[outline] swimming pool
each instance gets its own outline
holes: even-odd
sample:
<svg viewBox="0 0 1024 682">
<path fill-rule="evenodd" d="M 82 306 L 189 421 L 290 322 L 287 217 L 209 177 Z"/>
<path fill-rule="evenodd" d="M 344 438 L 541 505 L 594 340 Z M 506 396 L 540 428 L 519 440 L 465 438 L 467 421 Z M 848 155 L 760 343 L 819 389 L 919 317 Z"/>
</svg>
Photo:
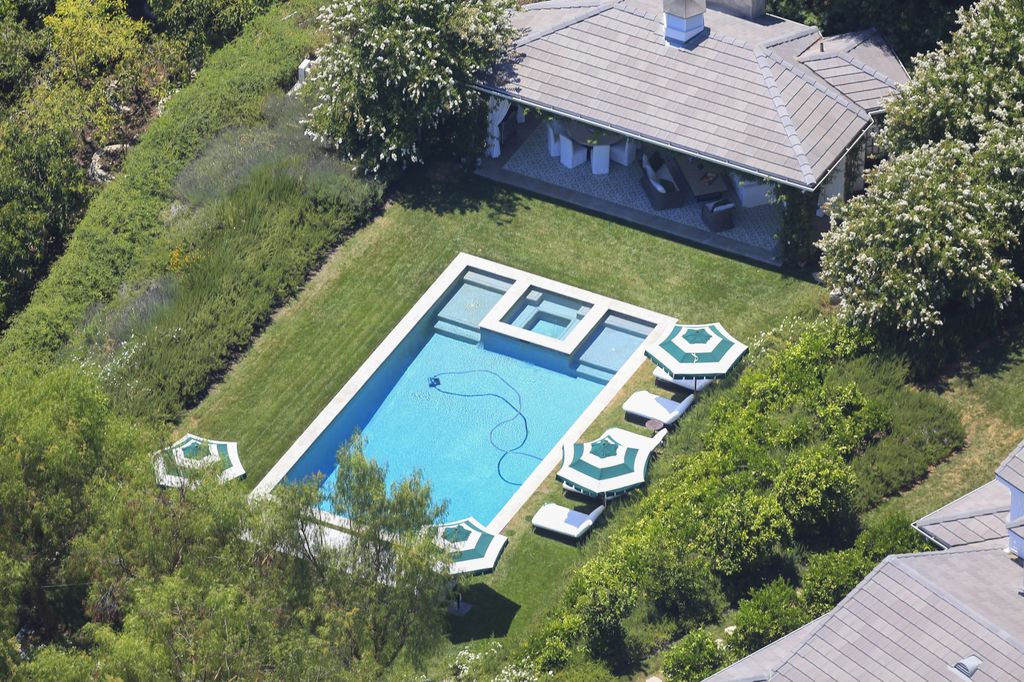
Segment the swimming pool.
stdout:
<svg viewBox="0 0 1024 682">
<path fill-rule="evenodd" d="M 335 455 L 357 428 L 366 440 L 365 453 L 387 467 L 388 482 L 400 480 L 419 470 L 431 485 L 435 498 L 448 500 L 450 520 L 472 516 L 485 525 L 505 522 L 522 502 L 557 462 L 562 440 L 577 437 L 625 379 L 619 372 L 642 361 L 642 345 L 667 318 L 463 254 L 459 257 L 260 484 L 256 490 L 268 490 L 281 481 L 301 481 L 320 474 L 325 492 L 335 487 Z M 558 319 L 535 320 L 541 312 Z M 321 511 L 334 516 L 328 502 Z"/>
</svg>

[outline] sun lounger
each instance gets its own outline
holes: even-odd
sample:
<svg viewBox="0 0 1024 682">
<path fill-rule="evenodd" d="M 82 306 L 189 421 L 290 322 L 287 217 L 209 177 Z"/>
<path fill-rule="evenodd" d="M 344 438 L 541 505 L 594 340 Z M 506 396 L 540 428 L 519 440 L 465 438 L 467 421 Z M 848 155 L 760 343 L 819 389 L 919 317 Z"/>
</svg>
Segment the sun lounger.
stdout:
<svg viewBox="0 0 1024 682">
<path fill-rule="evenodd" d="M 653 420 L 660 422 L 665 425 L 669 425 L 673 423 L 687 411 L 695 400 L 695 396 L 691 394 L 680 403 L 645 391 L 636 392 L 626 400 L 623 406 L 627 415 L 632 415 L 646 421 Z"/>
<path fill-rule="evenodd" d="M 588 515 L 553 503 L 547 503 L 541 507 L 532 519 L 532 524 L 537 528 L 575 539 L 579 539 L 589 531 L 605 509 L 604 505 L 599 506 Z"/>
<path fill-rule="evenodd" d="M 712 383 L 712 379 L 700 379 L 695 381 L 691 379 L 674 379 L 670 374 L 660 367 L 655 367 L 653 374 L 656 380 L 673 385 L 691 392 L 698 393 L 707 387 Z"/>
</svg>

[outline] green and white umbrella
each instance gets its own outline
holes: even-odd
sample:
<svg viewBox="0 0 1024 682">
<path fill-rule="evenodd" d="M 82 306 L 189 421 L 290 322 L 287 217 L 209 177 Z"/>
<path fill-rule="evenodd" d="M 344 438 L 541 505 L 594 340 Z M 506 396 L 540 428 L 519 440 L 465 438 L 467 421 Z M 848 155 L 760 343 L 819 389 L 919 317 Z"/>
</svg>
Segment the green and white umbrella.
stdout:
<svg viewBox="0 0 1024 682">
<path fill-rule="evenodd" d="M 641 485 L 645 482 L 647 467 L 651 453 L 651 448 L 626 447 L 608 435 L 596 441 L 574 444 L 571 450 L 563 448 L 563 464 L 556 475 L 556 479 L 588 495 L 596 497 L 616 495 Z"/>
<path fill-rule="evenodd" d="M 220 469 L 219 480 L 223 482 L 244 476 L 246 472 L 239 461 L 237 443 L 207 439 L 191 434 L 187 434 L 171 446 L 154 453 L 154 464 L 159 484 L 166 487 L 184 487 L 188 485 L 192 474 L 203 468 L 212 466 Z"/>
<path fill-rule="evenodd" d="M 675 380 L 690 379 L 709 379 L 724 375 L 747 350 L 746 346 L 735 339 L 718 323 L 696 325 L 675 325 L 663 340 L 656 345 L 647 349 L 644 353 Z"/>
<path fill-rule="evenodd" d="M 438 542 L 452 552 L 451 574 L 455 575 L 465 573 L 476 574 L 493 570 L 508 540 L 504 535 L 491 533 L 472 516 L 462 520 L 447 524 L 438 527 Z"/>
</svg>

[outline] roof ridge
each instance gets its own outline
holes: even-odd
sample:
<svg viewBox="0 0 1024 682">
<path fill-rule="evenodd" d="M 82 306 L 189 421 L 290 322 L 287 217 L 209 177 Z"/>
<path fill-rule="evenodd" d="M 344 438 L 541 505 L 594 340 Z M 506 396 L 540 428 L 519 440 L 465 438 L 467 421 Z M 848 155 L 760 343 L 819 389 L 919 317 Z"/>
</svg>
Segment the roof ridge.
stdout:
<svg viewBox="0 0 1024 682">
<path fill-rule="evenodd" d="M 816 88 L 862 119 L 869 122 L 873 120 L 868 112 L 845 96 L 836 88 L 819 77 L 813 72 L 780 56 L 771 50 L 759 48 L 776 62 Z"/>
<path fill-rule="evenodd" d="M 999 472 L 1007 467 L 1010 461 L 1019 457 L 1024 460 L 1024 439 L 1019 443 L 1018 443 L 1004 459 L 996 469 L 996 476 L 999 476 Z"/>
<path fill-rule="evenodd" d="M 886 75 L 863 62 L 850 54 L 846 51 L 839 52 L 835 51 L 830 52 L 819 52 L 806 56 L 798 57 L 801 62 L 815 61 L 827 58 L 838 58 L 843 60 L 861 70 L 868 75 L 878 80 L 895 89 L 900 85 Z"/>
<path fill-rule="evenodd" d="M 811 25 L 784 35 L 775 38 L 771 38 L 761 43 L 760 46 L 766 48 L 771 48 L 816 33 L 821 34 L 820 29 L 816 26 Z"/>
<path fill-rule="evenodd" d="M 924 524 L 920 524 L 920 520 L 913 522 L 922 525 L 929 525 L 941 523 L 947 523 L 953 521 L 970 519 L 993 514 L 1007 513 L 1011 510 L 1008 504 L 994 507 L 989 507 L 971 512 L 951 513 L 927 520 Z"/>
<path fill-rule="evenodd" d="M 583 12 L 568 19 L 553 25 L 543 30 L 528 34 L 515 42 L 514 47 L 522 47 L 540 39 L 560 31 L 568 27 L 576 24 L 598 15 L 623 2 L 623 0 L 608 0 L 590 8 Z"/>
<path fill-rule="evenodd" d="M 894 555 L 892 563 L 895 568 L 911 577 L 924 587 L 941 599 L 1022 653 L 1024 653 L 1024 642 L 1001 628 L 997 627 L 951 594 L 934 583 L 917 570 L 908 565 L 904 566 L 902 560 L 919 555 L 943 555 L 947 553 L 941 550 L 936 552 L 929 552 L 906 555 Z M 996 548 L 968 550 L 955 554 L 986 551 L 1003 551 Z"/>
<path fill-rule="evenodd" d="M 759 68 L 761 75 L 780 120 L 805 180 L 809 184 L 813 184 L 815 180 L 814 174 L 801 140 L 788 109 L 783 101 L 776 81 L 771 72 L 771 65 L 767 62 L 770 52 L 760 47 L 756 47 L 752 50 Z"/>
</svg>

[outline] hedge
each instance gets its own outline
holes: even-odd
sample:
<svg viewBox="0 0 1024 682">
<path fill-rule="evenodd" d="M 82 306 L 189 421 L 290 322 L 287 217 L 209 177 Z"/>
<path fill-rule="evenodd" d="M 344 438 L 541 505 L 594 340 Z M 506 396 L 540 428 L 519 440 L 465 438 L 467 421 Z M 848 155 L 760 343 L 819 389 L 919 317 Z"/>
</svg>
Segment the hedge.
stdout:
<svg viewBox="0 0 1024 682">
<path fill-rule="evenodd" d="M 16 362 L 51 363 L 92 307 L 109 300 L 118 290 L 135 258 L 165 226 L 161 216 L 173 198 L 173 180 L 222 129 L 257 121 L 266 95 L 291 84 L 298 62 L 314 47 L 315 35 L 299 23 L 316 9 L 311 0 L 294 0 L 253 21 L 236 40 L 212 56 L 193 82 L 167 100 L 163 113 L 153 123 L 127 157 L 119 177 L 96 196 L 68 244 L 65 254 L 54 264 L 48 277 L 40 283 L 29 304 L 14 318 L 0 342 L 0 357 Z"/>
</svg>

